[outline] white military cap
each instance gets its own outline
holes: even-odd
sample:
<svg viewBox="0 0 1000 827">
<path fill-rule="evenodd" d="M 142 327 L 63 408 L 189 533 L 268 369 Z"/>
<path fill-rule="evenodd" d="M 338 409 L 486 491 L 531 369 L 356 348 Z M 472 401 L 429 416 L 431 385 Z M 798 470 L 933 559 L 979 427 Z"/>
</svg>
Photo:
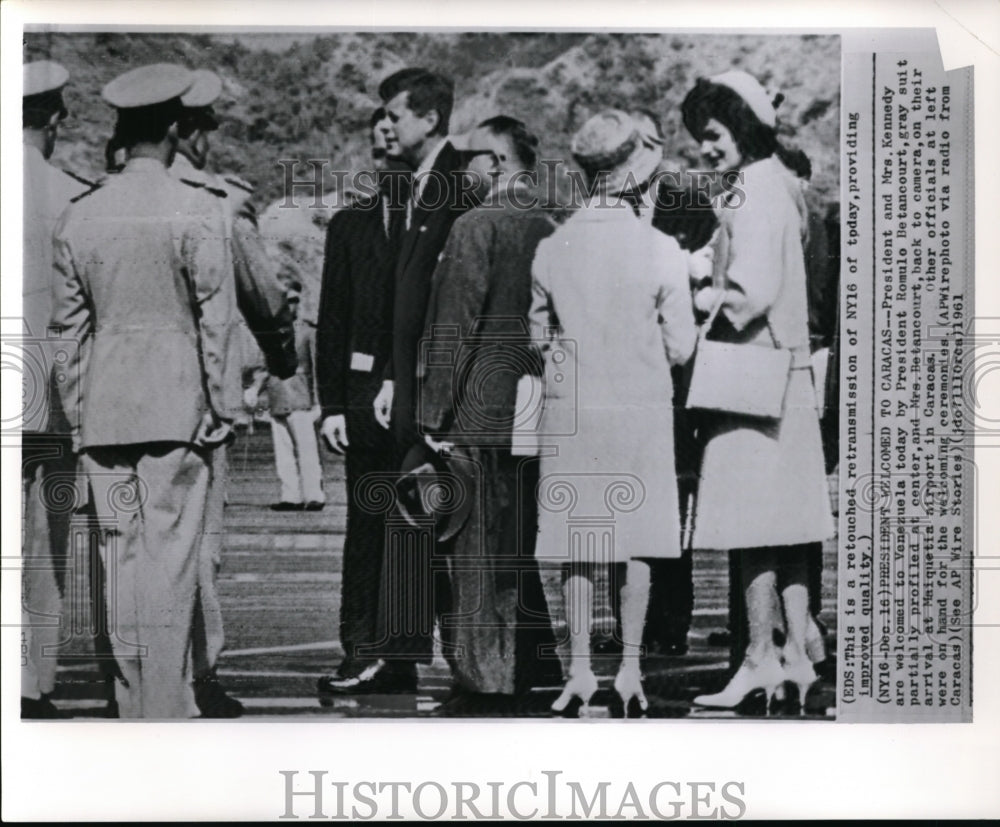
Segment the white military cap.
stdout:
<svg viewBox="0 0 1000 827">
<path fill-rule="evenodd" d="M 59 90 L 66 84 L 69 78 L 69 73 L 63 66 L 56 62 L 45 60 L 26 63 L 23 67 L 23 97 L 29 97 Z"/>
<path fill-rule="evenodd" d="M 728 87 L 743 99 L 763 125 L 772 127 L 776 127 L 776 114 L 774 105 L 771 97 L 757 79 L 744 71 L 734 70 L 714 76 L 709 79 L 712 83 Z"/>
<path fill-rule="evenodd" d="M 163 103 L 182 96 L 191 86 L 194 80 L 193 72 L 177 64 L 160 63 L 135 68 L 117 77 L 103 87 L 102 96 L 106 102 L 119 109 L 129 109 Z"/>
<path fill-rule="evenodd" d="M 182 104 L 189 108 L 197 108 L 211 105 L 217 100 L 222 90 L 222 80 L 215 72 L 205 69 L 193 70 L 193 82 L 191 86 L 181 97 Z"/>
</svg>

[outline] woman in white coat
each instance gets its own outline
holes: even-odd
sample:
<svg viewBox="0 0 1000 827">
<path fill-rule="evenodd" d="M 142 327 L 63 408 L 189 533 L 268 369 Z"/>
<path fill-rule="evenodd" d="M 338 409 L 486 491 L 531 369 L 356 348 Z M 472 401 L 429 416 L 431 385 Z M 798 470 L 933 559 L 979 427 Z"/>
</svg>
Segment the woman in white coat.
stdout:
<svg viewBox="0 0 1000 827">
<path fill-rule="evenodd" d="M 712 339 L 771 348 L 777 345 L 792 352 L 782 417 L 773 419 L 718 413 L 704 415 L 704 451 L 695 521 L 694 548 L 738 551 L 746 599 L 750 637 L 745 659 L 723 691 L 694 699 L 699 706 L 734 708 L 750 692 L 761 687 L 771 696 L 787 680 L 799 685 L 801 702 L 816 676 L 805 649 L 809 626 L 807 579 L 807 545 L 831 537 L 833 532 L 811 368 L 807 321 L 806 282 L 802 243 L 807 217 L 800 184 L 780 158 L 786 151 L 777 140 L 774 105 L 759 83 L 746 72 L 732 71 L 698 83 L 681 104 L 685 125 L 701 146 L 702 155 L 717 173 L 742 173 L 721 209 L 713 276 L 695 294 L 695 307 L 705 314 L 722 302 L 710 334 Z M 773 641 L 773 629 L 784 627 L 787 641 L 780 652 Z"/>
<path fill-rule="evenodd" d="M 623 661 L 614 685 L 629 715 L 648 706 L 641 685 L 639 653 L 649 593 L 649 567 L 644 558 L 680 557 L 680 532 L 673 444 L 671 366 L 690 358 L 696 338 L 685 257 L 676 242 L 637 217 L 634 198 L 651 179 L 661 158 L 661 148 L 644 144 L 633 120 L 624 111 L 608 110 L 587 121 L 574 138 L 571 152 L 594 187 L 594 196 L 538 247 L 533 265 L 534 297 L 531 318 L 535 341 L 544 341 L 545 399 L 540 430 L 542 437 L 538 555 L 564 562 L 564 588 L 571 652 L 568 681 L 552 710 L 563 713 L 572 703 L 585 705 L 598 686 L 589 662 L 594 566 L 619 564 L 626 569 L 622 598 Z"/>
</svg>

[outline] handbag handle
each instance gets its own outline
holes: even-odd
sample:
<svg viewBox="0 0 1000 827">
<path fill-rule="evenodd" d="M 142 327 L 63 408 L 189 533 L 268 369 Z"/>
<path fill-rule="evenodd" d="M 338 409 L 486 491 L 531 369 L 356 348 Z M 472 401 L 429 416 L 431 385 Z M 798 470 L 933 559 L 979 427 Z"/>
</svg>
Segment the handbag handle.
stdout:
<svg viewBox="0 0 1000 827">
<path fill-rule="evenodd" d="M 718 287 L 719 294 L 699 332 L 699 339 L 706 340 L 708 333 L 711 329 L 725 301 L 725 287 Z M 775 349 L 783 349 L 776 335 L 770 322 L 769 313 L 765 313 L 764 318 L 766 326 L 770 334 Z"/>
</svg>

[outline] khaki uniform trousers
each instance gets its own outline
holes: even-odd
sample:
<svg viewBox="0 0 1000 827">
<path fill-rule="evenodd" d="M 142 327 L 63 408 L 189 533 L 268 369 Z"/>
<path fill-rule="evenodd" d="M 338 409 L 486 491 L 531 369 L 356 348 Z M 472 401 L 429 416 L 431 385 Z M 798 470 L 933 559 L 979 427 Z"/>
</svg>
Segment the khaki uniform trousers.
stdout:
<svg viewBox="0 0 1000 827">
<path fill-rule="evenodd" d="M 221 563 L 224 522 L 224 513 L 228 483 L 228 448 L 221 445 L 210 454 L 210 479 L 207 492 L 204 527 L 200 545 L 198 584 L 193 637 L 193 667 L 195 679 L 207 677 L 212 673 L 224 646 L 224 632 L 221 606 L 217 589 L 217 578 Z"/>
<path fill-rule="evenodd" d="M 62 639 L 60 624 L 63 611 L 70 519 L 77 500 L 75 484 L 76 458 L 71 451 L 68 437 L 53 437 L 50 444 L 40 450 L 34 450 L 29 460 L 29 446 L 24 447 L 25 460 L 22 484 L 23 528 L 22 551 L 22 658 L 21 697 L 35 699 L 54 691 L 56 682 L 57 652 Z"/>
<path fill-rule="evenodd" d="M 186 718 L 198 716 L 192 685 L 192 639 L 208 488 L 211 474 L 210 457 L 190 445 L 174 443 L 89 447 L 82 456 L 82 469 L 88 483 L 99 526 L 99 549 L 105 569 L 111 640 L 115 657 L 124 679 L 115 688 L 122 718 Z"/>
</svg>

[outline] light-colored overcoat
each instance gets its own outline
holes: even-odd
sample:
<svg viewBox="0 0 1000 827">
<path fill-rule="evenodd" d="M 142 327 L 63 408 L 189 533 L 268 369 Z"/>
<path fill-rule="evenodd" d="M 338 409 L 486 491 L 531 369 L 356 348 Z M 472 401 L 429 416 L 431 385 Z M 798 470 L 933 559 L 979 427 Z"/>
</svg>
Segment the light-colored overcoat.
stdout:
<svg viewBox="0 0 1000 827">
<path fill-rule="evenodd" d="M 720 325 L 727 340 L 771 348 L 776 343 L 792 350 L 793 358 L 781 420 L 773 420 L 731 415 L 713 415 L 704 419 L 705 445 L 695 517 L 694 544 L 696 548 L 735 549 L 800 544 L 832 537 L 833 529 L 809 355 L 805 269 L 802 245 L 807 216 L 800 183 L 774 156 L 751 164 L 743 168 L 743 202 L 721 210 L 719 231 L 715 243 L 714 287 L 726 290 L 721 312 L 729 323 Z"/>
<path fill-rule="evenodd" d="M 696 336 L 685 258 L 676 242 L 639 219 L 628 205 L 613 206 L 595 201 L 584 206 L 539 245 L 534 262 L 534 299 L 531 318 L 535 340 L 545 340 L 544 408 L 541 424 L 541 482 L 539 486 L 539 556 L 569 559 L 571 554 L 595 562 L 622 562 L 635 557 L 678 557 L 681 549 L 673 431 L 673 393 L 670 365 L 685 362 L 693 352 Z"/>
</svg>

